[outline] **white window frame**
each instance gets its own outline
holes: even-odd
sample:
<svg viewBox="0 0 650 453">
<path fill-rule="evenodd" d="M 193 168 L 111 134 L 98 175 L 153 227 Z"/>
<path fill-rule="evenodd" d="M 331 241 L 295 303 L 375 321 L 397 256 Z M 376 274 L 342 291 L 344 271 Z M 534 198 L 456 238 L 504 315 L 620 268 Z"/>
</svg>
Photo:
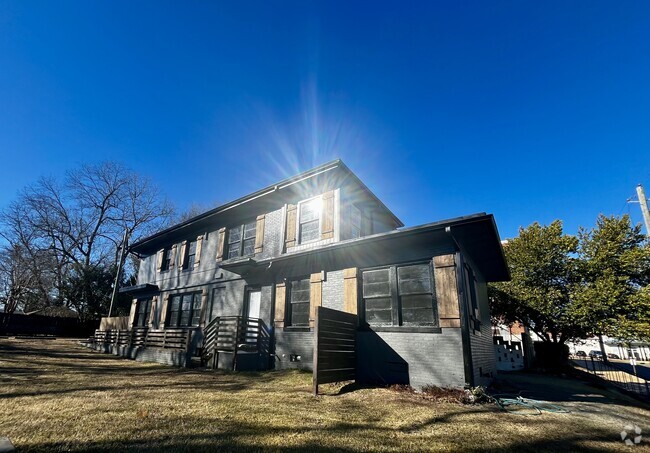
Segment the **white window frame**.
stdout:
<svg viewBox="0 0 650 453">
<path fill-rule="evenodd" d="M 296 225 L 296 244 L 300 245 L 305 244 L 313 243 L 321 240 L 322 236 L 322 194 L 300 201 L 297 206 Z M 303 205 L 314 201 L 319 199 L 318 208 L 318 234 L 316 238 L 308 241 L 301 241 L 301 224 L 300 220 L 301 216 L 301 209 Z"/>
</svg>

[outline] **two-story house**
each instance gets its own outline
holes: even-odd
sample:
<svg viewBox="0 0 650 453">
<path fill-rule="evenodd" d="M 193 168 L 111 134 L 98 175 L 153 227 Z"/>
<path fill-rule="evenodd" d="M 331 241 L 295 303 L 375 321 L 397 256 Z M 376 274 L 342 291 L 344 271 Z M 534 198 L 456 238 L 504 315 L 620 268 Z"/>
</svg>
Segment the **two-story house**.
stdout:
<svg viewBox="0 0 650 453">
<path fill-rule="evenodd" d="M 318 306 L 357 314 L 356 350 L 357 380 L 380 383 L 407 383 L 419 388 L 424 385 L 456 386 L 484 384 L 496 371 L 490 326 L 486 282 L 506 280 L 509 276 L 493 216 L 478 214 L 404 229 L 402 223 L 340 159 L 282 181 L 162 231 L 132 245 L 131 252 L 141 257 L 137 286 L 121 289 L 134 297 L 129 323 L 132 328 L 145 327 L 156 330 L 187 328 L 195 330 L 193 346 L 200 347 L 209 327 L 234 316 L 260 321 L 253 336 L 266 336 L 264 349 L 246 349 L 255 359 L 239 362 L 239 368 L 273 369 L 312 367 L 314 317 Z M 233 352 L 223 348 L 214 363 L 221 367 L 232 367 Z"/>
</svg>

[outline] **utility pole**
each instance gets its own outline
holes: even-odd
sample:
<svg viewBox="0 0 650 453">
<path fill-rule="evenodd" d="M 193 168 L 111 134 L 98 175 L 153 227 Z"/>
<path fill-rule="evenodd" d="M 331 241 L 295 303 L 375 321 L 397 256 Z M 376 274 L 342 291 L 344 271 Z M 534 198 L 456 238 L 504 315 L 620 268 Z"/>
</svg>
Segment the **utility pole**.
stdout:
<svg viewBox="0 0 650 453">
<path fill-rule="evenodd" d="M 636 189 L 639 203 L 640 203 L 646 229 L 646 235 L 650 237 L 650 212 L 648 207 L 648 203 L 646 198 L 643 186 L 640 184 L 638 184 Z"/>
<path fill-rule="evenodd" d="M 127 247 L 128 235 L 128 229 L 125 230 L 119 257 L 118 264 L 114 286 L 112 294 L 108 317 L 111 317 L 113 308 L 117 293 L 124 259 L 124 254 Z"/>
</svg>

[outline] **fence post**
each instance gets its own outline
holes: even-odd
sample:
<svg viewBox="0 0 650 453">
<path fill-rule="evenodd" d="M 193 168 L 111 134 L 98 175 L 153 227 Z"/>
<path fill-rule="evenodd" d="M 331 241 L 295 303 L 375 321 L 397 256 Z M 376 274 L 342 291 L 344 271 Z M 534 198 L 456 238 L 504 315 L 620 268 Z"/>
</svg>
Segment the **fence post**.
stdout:
<svg viewBox="0 0 650 453">
<path fill-rule="evenodd" d="M 234 344 L 233 357 L 232 370 L 235 371 L 236 367 L 237 354 L 239 338 L 240 334 L 240 323 L 242 322 L 242 318 L 238 316 L 234 319 L 236 320 L 236 324 L 235 339 Z"/>
<path fill-rule="evenodd" d="M 185 345 L 185 349 L 186 353 L 189 353 L 191 343 L 192 331 L 193 330 L 189 329 L 188 328 L 187 333 Z"/>
</svg>

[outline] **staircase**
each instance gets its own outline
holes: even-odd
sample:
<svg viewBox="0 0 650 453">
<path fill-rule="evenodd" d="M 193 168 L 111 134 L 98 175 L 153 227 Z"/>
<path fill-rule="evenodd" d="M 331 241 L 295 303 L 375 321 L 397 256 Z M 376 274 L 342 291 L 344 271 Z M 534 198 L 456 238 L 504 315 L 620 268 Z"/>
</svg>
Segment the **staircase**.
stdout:
<svg viewBox="0 0 650 453">
<path fill-rule="evenodd" d="M 258 352 L 260 349 L 260 339 L 265 331 L 263 328 L 263 323 L 260 319 L 237 316 L 227 316 L 225 317 L 217 317 L 207 324 L 203 330 L 204 335 L 201 356 L 201 363 L 214 369 L 217 368 L 220 353 L 228 353 L 233 354 L 232 369 L 236 370 L 237 356 L 239 352 Z"/>
</svg>

